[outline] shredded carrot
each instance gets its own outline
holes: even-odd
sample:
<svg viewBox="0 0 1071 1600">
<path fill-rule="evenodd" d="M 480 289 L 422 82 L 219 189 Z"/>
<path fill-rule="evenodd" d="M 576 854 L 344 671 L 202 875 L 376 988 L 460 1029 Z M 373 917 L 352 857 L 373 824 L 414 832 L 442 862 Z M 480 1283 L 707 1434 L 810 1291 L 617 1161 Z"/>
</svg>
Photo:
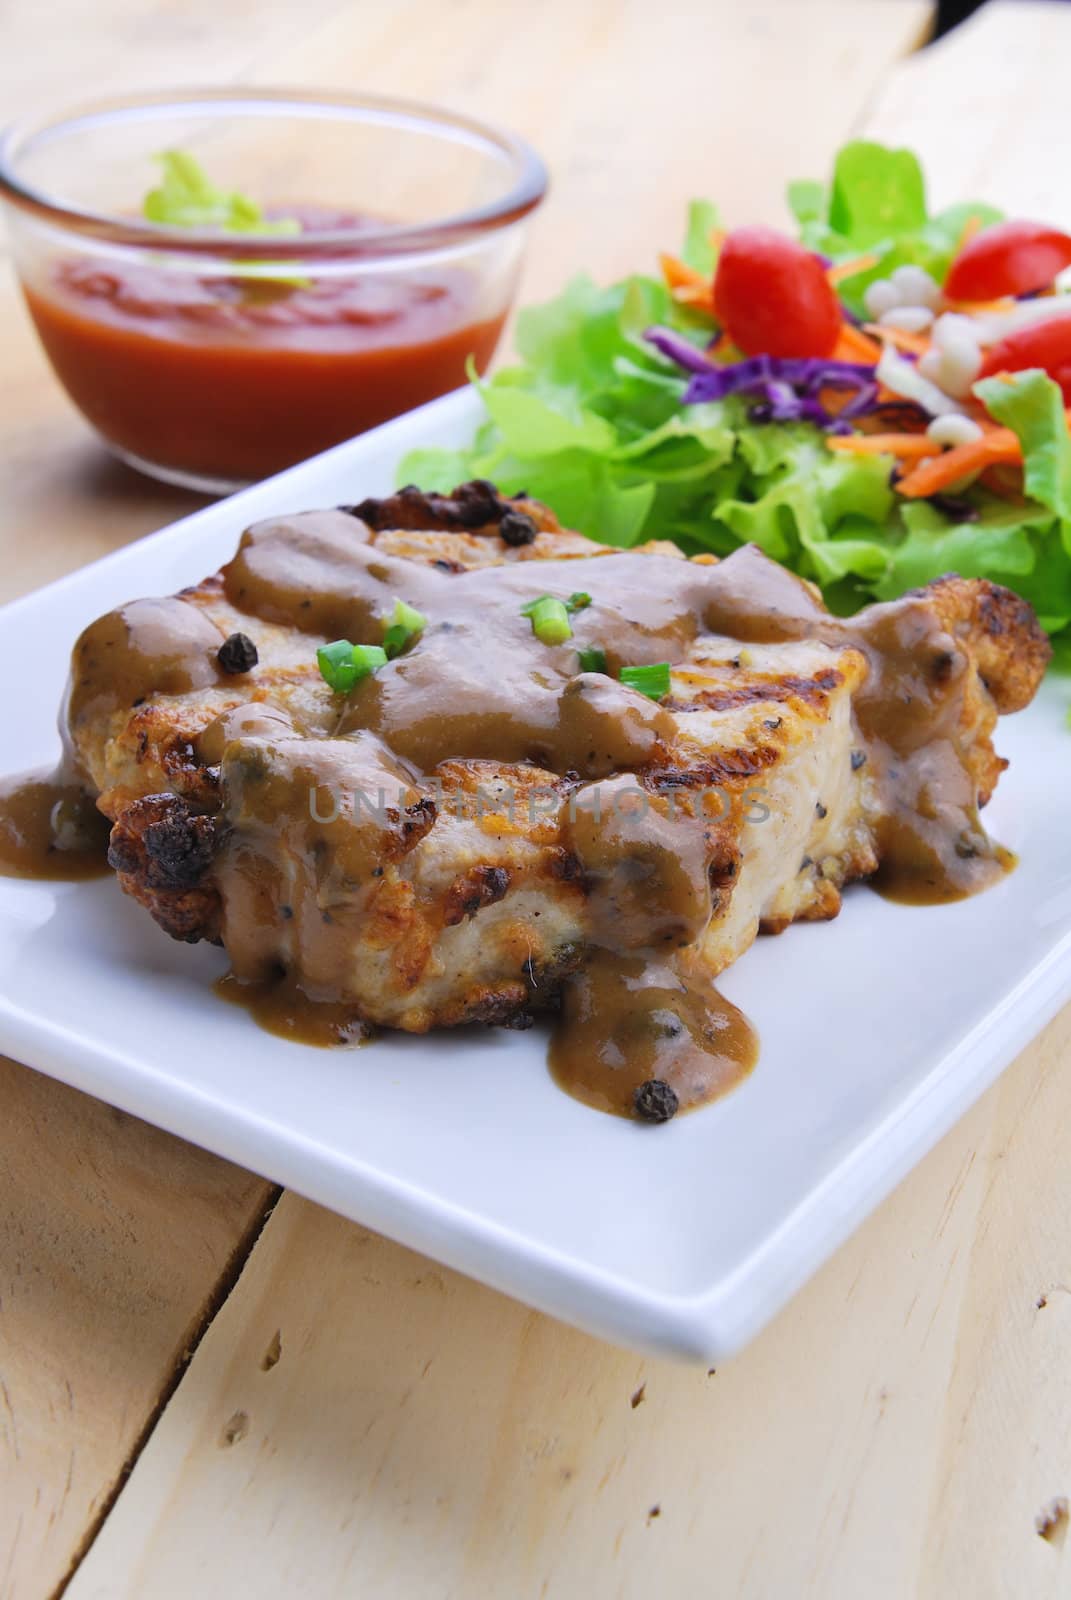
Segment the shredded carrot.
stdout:
<svg viewBox="0 0 1071 1600">
<path fill-rule="evenodd" d="M 830 284 L 835 286 L 845 279 L 868 270 L 877 265 L 879 258 L 872 254 L 864 254 L 854 259 L 831 266 L 827 270 L 827 278 Z"/>
<path fill-rule="evenodd" d="M 673 299 L 679 303 L 704 311 L 713 316 L 714 311 L 713 291 L 708 287 L 703 289 L 693 288 L 689 286 L 683 286 L 671 291 Z"/>
<path fill-rule="evenodd" d="M 896 486 L 900 494 L 908 498 L 928 497 L 980 472 L 988 467 L 1022 462 L 1020 441 L 1009 428 L 996 428 L 975 440 L 942 452 L 938 457 L 923 462 L 902 478 Z"/>
<path fill-rule="evenodd" d="M 689 288 L 709 291 L 710 285 L 707 277 L 678 258 L 664 253 L 658 257 L 666 284 L 671 289 Z"/>
<path fill-rule="evenodd" d="M 893 345 L 898 350 L 916 355 L 925 354 L 930 348 L 930 340 L 926 335 L 910 333 L 904 330 L 879 324 L 868 323 L 864 325 L 865 331 L 883 341 Z"/>
<path fill-rule="evenodd" d="M 664 279 L 674 298 L 677 302 L 714 314 L 713 287 L 710 279 L 678 258 L 667 254 L 661 254 L 659 258 Z"/>
<path fill-rule="evenodd" d="M 870 364 L 876 364 L 880 356 L 880 346 L 859 329 L 850 323 L 845 322 L 842 326 L 838 340 L 833 352 L 833 359 Z"/>
<path fill-rule="evenodd" d="M 956 249 L 957 256 L 983 227 L 982 217 L 975 213 L 969 216 L 962 230 Z"/>
<path fill-rule="evenodd" d="M 965 313 L 963 314 L 1002 312 L 1010 311 L 1016 307 L 1017 301 L 1012 297 L 1004 297 L 988 301 L 976 301 L 949 299 L 945 302 L 945 309 Z"/>
<path fill-rule="evenodd" d="M 941 454 L 942 447 L 923 433 L 893 433 L 855 434 L 829 437 L 827 441 L 829 448 L 837 453 L 854 454 L 890 454 L 904 460 L 920 459 Z"/>
</svg>

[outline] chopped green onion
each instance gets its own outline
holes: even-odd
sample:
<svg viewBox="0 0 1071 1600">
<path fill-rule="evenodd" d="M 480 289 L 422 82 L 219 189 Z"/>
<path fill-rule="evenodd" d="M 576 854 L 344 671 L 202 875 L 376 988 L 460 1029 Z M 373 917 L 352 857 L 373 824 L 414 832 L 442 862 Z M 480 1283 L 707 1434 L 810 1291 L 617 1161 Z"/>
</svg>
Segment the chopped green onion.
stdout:
<svg viewBox="0 0 1071 1600">
<path fill-rule="evenodd" d="M 620 681 L 655 701 L 660 700 L 670 690 L 670 665 L 667 661 L 653 664 L 623 667 L 619 675 Z"/>
<path fill-rule="evenodd" d="M 384 646 L 388 658 L 392 659 L 400 653 L 409 643 L 423 632 L 427 621 L 426 617 L 413 607 L 399 599 L 395 601 L 394 611 L 385 631 Z"/>
<path fill-rule="evenodd" d="M 589 593 L 577 591 L 564 601 L 546 594 L 526 603 L 521 609 L 521 615 L 531 618 L 535 635 L 545 644 L 560 644 L 573 635 L 568 620 L 569 615 L 590 605 L 593 599 Z"/>
<path fill-rule="evenodd" d="M 606 674 L 607 670 L 607 664 L 605 652 L 599 646 L 580 649 L 578 653 L 581 670 L 585 672 L 594 672 Z"/>
<path fill-rule="evenodd" d="M 382 647 L 373 645 L 355 645 L 352 652 L 354 661 L 358 669 L 358 677 L 367 676 L 386 664 L 388 659 L 386 652 Z"/>
<path fill-rule="evenodd" d="M 347 693 L 357 681 L 357 669 L 353 657 L 353 647 L 349 640 L 341 640 L 317 649 L 317 660 L 322 677 L 335 692 Z"/>
<path fill-rule="evenodd" d="M 568 618 L 568 611 L 564 602 L 549 595 L 544 595 L 522 606 L 520 613 L 530 619 L 535 636 L 545 645 L 555 645 L 563 643 L 573 635 Z"/>
<path fill-rule="evenodd" d="M 427 621 L 426 617 L 414 607 L 402 600 L 396 598 L 392 623 L 404 626 L 412 633 L 417 633 L 423 630 Z"/>
<path fill-rule="evenodd" d="M 347 693 L 363 678 L 368 676 L 387 662 L 386 652 L 380 646 L 353 645 L 349 640 L 340 640 L 317 649 L 317 660 L 322 677 L 335 692 Z"/>
</svg>

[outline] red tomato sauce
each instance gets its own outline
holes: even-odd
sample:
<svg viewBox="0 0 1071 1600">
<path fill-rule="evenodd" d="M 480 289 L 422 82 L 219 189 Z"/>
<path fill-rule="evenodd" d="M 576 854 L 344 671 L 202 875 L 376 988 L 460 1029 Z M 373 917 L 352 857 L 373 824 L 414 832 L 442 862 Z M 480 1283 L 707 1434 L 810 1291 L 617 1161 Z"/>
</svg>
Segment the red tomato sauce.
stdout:
<svg viewBox="0 0 1071 1600">
<path fill-rule="evenodd" d="M 385 275 L 289 284 L 246 276 L 197 278 L 146 266 L 124 267 L 69 260 L 57 263 L 48 284 L 24 289 L 41 340 L 70 397 L 108 442 L 151 463 L 201 477 L 255 481 L 464 384 L 468 356 L 484 371 L 501 334 L 506 310 L 486 321 L 473 317 L 476 285 L 466 272 L 443 270 L 422 281 Z"/>
</svg>

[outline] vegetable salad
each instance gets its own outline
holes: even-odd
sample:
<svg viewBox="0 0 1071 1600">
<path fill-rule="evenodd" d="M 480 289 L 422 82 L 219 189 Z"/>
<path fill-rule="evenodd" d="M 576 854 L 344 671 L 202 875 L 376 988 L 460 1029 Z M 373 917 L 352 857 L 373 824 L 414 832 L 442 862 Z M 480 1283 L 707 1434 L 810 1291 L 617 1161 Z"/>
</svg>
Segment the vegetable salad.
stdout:
<svg viewBox="0 0 1071 1600">
<path fill-rule="evenodd" d="M 725 554 L 748 540 L 820 586 L 830 607 L 844 614 L 873 598 L 888 599 L 951 570 L 1008 584 L 1031 601 L 1048 632 L 1071 643 L 1071 442 L 1065 405 L 1071 402 L 1071 302 L 1058 281 L 1071 262 L 1071 237 L 1040 223 L 1003 219 L 990 205 L 971 202 L 930 213 L 920 164 L 912 153 L 858 140 L 839 151 L 830 183 L 794 182 L 787 190 L 799 237 L 750 226 L 723 232 L 712 204 L 693 202 L 682 252 L 660 257 L 660 270 L 601 287 L 580 275 L 553 301 L 520 314 L 516 340 L 520 361 L 481 385 L 487 416 L 471 449 L 413 451 L 402 464 L 402 478 L 443 492 L 469 477 L 491 478 L 506 493 L 524 492 L 547 501 L 565 523 L 605 543 L 627 548 L 652 537 L 673 539 L 686 551 Z"/>
</svg>

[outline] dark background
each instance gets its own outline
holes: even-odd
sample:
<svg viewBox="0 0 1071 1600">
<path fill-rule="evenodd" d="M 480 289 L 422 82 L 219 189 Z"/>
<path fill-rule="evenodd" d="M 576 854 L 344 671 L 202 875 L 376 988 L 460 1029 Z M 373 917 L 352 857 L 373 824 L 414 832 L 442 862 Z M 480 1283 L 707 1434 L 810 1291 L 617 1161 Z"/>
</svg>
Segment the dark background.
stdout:
<svg viewBox="0 0 1071 1600">
<path fill-rule="evenodd" d="M 938 0 L 935 37 L 939 37 L 978 9 L 983 0 Z"/>
<path fill-rule="evenodd" d="M 939 37 L 980 8 L 984 0 L 938 0 L 935 37 Z"/>
</svg>

